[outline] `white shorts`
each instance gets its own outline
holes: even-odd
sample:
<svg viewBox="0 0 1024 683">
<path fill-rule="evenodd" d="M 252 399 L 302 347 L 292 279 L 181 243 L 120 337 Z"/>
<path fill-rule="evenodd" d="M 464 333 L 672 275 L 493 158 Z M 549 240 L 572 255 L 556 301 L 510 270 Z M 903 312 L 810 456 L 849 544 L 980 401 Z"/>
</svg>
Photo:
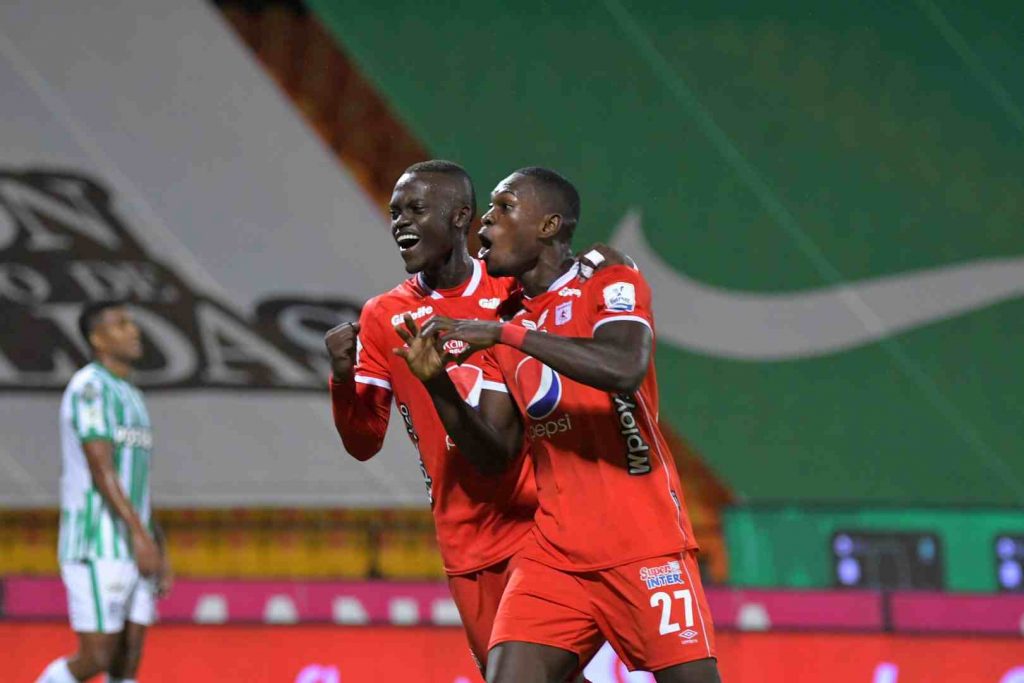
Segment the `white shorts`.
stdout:
<svg viewBox="0 0 1024 683">
<path fill-rule="evenodd" d="M 117 560 L 85 560 L 87 561 L 61 563 L 61 574 L 67 592 L 69 617 L 73 631 L 81 633 L 118 633 L 124 629 L 126 621 L 146 626 L 152 624 L 155 618 L 155 588 L 152 580 L 141 577 L 135 564 L 131 561 Z"/>
</svg>

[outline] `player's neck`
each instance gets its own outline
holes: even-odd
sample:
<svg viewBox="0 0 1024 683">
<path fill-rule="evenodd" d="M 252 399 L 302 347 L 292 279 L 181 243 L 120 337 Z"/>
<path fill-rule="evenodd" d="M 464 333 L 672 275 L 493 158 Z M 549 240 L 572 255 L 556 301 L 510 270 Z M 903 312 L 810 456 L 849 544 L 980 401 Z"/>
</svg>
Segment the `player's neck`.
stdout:
<svg viewBox="0 0 1024 683">
<path fill-rule="evenodd" d="M 473 259 L 465 248 L 457 246 L 439 267 L 425 269 L 420 273 L 423 283 L 432 289 L 448 289 L 456 287 L 467 281 L 474 271 Z"/>
<path fill-rule="evenodd" d="M 133 369 L 131 365 L 108 354 L 101 354 L 97 353 L 94 360 L 115 376 L 122 379 L 126 379 L 131 373 Z"/>
<path fill-rule="evenodd" d="M 567 244 L 562 247 L 542 250 L 536 265 L 530 270 L 523 274 L 519 279 L 527 296 L 532 297 L 537 296 L 547 291 L 554 282 L 572 267 L 574 258 Z"/>
</svg>

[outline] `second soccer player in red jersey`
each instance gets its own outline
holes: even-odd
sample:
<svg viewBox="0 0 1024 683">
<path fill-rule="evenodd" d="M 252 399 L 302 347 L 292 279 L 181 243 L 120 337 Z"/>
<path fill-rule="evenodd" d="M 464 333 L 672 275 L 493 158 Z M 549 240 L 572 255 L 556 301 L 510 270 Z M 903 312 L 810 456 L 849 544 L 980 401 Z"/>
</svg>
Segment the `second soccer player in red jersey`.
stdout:
<svg viewBox="0 0 1024 683">
<path fill-rule="evenodd" d="M 456 443 L 484 458 L 491 452 L 504 461 L 527 440 L 534 460 L 539 500 L 536 529 L 518 556 L 495 621 L 488 671 L 489 682 L 558 681 L 576 665 L 582 644 L 604 635 L 629 668 L 653 671 L 658 682 L 709 683 L 718 681 L 713 629 L 694 554 L 697 547 L 685 508 L 675 466 L 658 426 L 658 389 L 652 360 L 654 327 L 649 287 L 637 270 L 622 266 L 611 267 L 582 282 L 571 255 L 571 236 L 579 214 L 579 195 L 568 181 L 548 169 L 530 168 L 515 172 L 496 187 L 480 233 L 484 259 L 491 275 L 516 275 L 525 289 L 523 309 L 510 323 L 435 318 L 414 338 L 417 325 L 409 318 L 402 336 L 410 346 L 398 351 L 429 390 L 440 415 Z M 477 410 L 464 408 L 446 374 L 438 371 L 450 357 L 452 340 L 476 349 L 492 347 L 479 363 L 487 380 Z M 499 381 L 506 384 L 511 393 L 490 390 Z"/>
<path fill-rule="evenodd" d="M 460 612 L 471 649 L 481 667 L 485 663 L 494 616 L 510 573 L 508 560 L 528 541 L 536 507 L 536 493 L 531 464 L 520 449 L 505 459 L 470 458 L 475 452 L 460 451 L 446 432 L 423 385 L 391 350 L 402 342 L 393 328 L 406 317 L 424 322 L 437 315 L 496 320 L 499 307 L 518 286 L 513 278 L 490 277 L 480 261 L 467 254 L 466 237 L 476 209 L 472 180 L 460 166 L 447 161 L 429 161 L 413 165 L 399 178 L 390 201 L 391 233 L 411 278 L 365 303 L 358 324 L 342 324 L 326 333 L 325 342 L 332 361 L 331 396 L 335 424 L 348 452 L 359 460 L 368 460 L 380 450 L 388 425 L 393 399 L 417 453 L 435 522 L 438 541 L 453 598 Z M 474 407 L 485 389 L 503 391 L 504 384 L 489 384 L 472 358 L 461 366 L 449 363 L 448 374 L 462 401 Z M 599 648 L 603 640 L 588 643 L 584 663 Z M 605 248 L 601 257 L 613 263 L 620 255 Z"/>
</svg>

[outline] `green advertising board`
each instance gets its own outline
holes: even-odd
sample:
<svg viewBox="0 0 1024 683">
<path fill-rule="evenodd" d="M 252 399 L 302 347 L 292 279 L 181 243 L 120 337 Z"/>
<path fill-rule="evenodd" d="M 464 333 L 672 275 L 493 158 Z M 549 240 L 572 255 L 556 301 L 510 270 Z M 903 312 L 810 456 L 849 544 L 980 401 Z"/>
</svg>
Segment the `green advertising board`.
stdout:
<svg viewBox="0 0 1024 683">
<path fill-rule="evenodd" d="M 634 254 L 654 287 L 663 419 L 669 420 L 743 501 L 1020 505 L 1024 500 L 1024 450 L 1021 445 L 1024 367 L 1024 15 L 1018 3 L 932 1 L 900 3 L 666 3 L 635 0 L 426 3 L 403 0 L 374 6 L 347 0 L 309 0 L 309 5 L 431 154 L 459 161 L 469 169 L 483 195 L 511 170 L 524 165 L 553 166 L 578 184 L 584 201 L 577 242 L 612 241 Z"/>
</svg>

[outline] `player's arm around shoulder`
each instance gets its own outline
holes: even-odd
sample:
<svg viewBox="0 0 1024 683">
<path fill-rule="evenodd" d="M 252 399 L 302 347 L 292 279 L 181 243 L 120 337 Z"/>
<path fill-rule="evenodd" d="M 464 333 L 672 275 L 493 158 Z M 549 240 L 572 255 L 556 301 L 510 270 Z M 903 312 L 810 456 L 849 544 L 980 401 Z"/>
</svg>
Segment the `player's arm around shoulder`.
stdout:
<svg viewBox="0 0 1024 683">
<path fill-rule="evenodd" d="M 638 271 L 637 263 L 627 254 L 613 247 L 603 243 L 595 243 L 578 254 L 577 259 L 579 267 L 579 279 L 584 282 L 594 275 L 598 270 L 617 265 L 625 265 Z"/>
<path fill-rule="evenodd" d="M 653 345 L 652 325 L 650 319 L 649 290 L 638 271 L 627 265 L 613 265 L 599 271 L 583 284 L 579 304 L 592 336 L 569 337 L 522 328 L 507 322 L 499 332 L 500 342 L 517 348 L 540 361 L 562 375 L 602 391 L 631 393 L 638 389 L 647 373 Z M 441 339 L 449 339 L 450 333 Z"/>
</svg>

